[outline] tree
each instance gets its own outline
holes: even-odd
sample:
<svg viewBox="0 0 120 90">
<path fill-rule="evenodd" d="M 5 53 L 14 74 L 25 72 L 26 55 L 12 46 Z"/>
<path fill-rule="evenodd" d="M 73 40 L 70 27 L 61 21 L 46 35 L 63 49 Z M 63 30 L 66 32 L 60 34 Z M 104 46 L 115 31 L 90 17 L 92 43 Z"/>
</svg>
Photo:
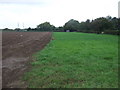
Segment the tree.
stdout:
<svg viewBox="0 0 120 90">
<path fill-rule="evenodd" d="M 32 29 L 30 27 L 26 30 L 28 31 L 31 31 Z"/>
<path fill-rule="evenodd" d="M 91 28 L 91 23 L 89 19 L 87 19 L 86 22 L 81 22 L 79 26 L 79 31 L 85 32 L 86 31 L 90 30 Z"/>
<path fill-rule="evenodd" d="M 65 29 L 61 26 L 57 27 L 56 27 L 55 31 L 59 32 L 63 32 L 64 30 Z"/>
<path fill-rule="evenodd" d="M 118 18 L 118 27 L 117 25 L 119 31 L 120 29 L 120 18 Z"/>
<path fill-rule="evenodd" d="M 37 27 L 38 30 L 45 31 L 54 31 L 55 30 L 55 26 L 51 25 L 49 22 L 46 22 L 39 24 Z"/>
<path fill-rule="evenodd" d="M 103 32 L 105 30 L 110 28 L 111 26 L 111 22 L 107 19 L 103 17 L 99 18 L 98 18 L 92 21 L 91 25 L 92 29 L 93 29 L 99 33 Z"/>
<path fill-rule="evenodd" d="M 20 31 L 22 29 L 18 28 L 13 29 L 16 31 Z"/>
<path fill-rule="evenodd" d="M 72 19 L 70 20 L 66 23 L 65 23 L 64 28 L 65 32 L 67 30 L 74 31 L 78 31 L 79 29 L 79 22 L 76 20 Z"/>
<path fill-rule="evenodd" d="M 118 28 L 118 19 L 115 17 L 111 19 L 111 29 L 113 30 L 117 30 Z"/>
</svg>

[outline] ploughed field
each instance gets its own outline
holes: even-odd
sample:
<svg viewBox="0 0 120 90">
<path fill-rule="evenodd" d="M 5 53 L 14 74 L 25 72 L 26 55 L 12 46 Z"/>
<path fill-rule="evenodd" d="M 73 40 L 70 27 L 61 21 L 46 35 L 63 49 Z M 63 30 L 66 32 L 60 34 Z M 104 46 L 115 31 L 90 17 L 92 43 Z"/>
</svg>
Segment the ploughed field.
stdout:
<svg viewBox="0 0 120 90">
<path fill-rule="evenodd" d="M 3 88 L 10 87 L 8 88 L 21 87 L 25 87 L 25 86 L 24 82 L 21 82 L 21 77 L 24 73 L 24 72 L 28 70 L 28 61 L 29 63 L 31 59 L 32 61 L 32 54 L 44 48 L 45 45 L 51 40 L 51 36 L 52 36 L 51 32 L 2 32 L 2 72 L 3 70 L 2 75 L 2 80 Z"/>
</svg>

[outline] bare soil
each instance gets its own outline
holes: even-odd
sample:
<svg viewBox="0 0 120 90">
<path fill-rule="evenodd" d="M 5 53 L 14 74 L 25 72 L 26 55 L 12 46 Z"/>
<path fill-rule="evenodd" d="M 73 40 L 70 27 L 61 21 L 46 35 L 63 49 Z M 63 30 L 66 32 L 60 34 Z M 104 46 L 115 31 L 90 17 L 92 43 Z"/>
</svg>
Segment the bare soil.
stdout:
<svg viewBox="0 0 120 90">
<path fill-rule="evenodd" d="M 36 52 L 43 49 L 46 45 L 47 44 L 50 42 L 52 36 L 51 32 L 2 32 L 2 87 L 5 88 L 26 88 L 27 86 L 27 84 L 24 84 L 26 83 L 21 81 L 21 77 L 23 76 L 24 72 L 28 71 L 30 67 L 29 63 L 32 59 L 32 55 Z"/>
</svg>

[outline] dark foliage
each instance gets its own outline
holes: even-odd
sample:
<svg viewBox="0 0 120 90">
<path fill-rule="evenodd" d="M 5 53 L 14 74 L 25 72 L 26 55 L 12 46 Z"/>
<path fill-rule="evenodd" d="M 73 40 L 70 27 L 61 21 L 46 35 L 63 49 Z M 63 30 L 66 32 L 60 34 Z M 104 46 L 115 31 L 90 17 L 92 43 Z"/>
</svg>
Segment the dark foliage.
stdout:
<svg viewBox="0 0 120 90">
<path fill-rule="evenodd" d="M 37 30 L 40 31 L 54 31 L 55 30 L 55 26 L 51 25 L 49 22 L 46 22 L 42 23 L 37 26 Z"/>
<path fill-rule="evenodd" d="M 91 33 L 95 33 L 99 34 L 103 33 L 108 34 L 119 35 L 120 33 L 120 18 L 113 17 L 109 16 L 105 17 L 103 17 L 97 18 L 93 20 L 92 21 L 88 19 L 84 22 L 80 22 L 76 20 L 72 19 L 65 23 L 64 25 L 59 27 L 55 27 L 55 26 L 50 24 L 49 22 L 45 22 L 38 25 L 37 26 L 36 28 L 30 28 L 30 27 L 24 30 L 29 31 L 49 31 L 60 32 L 64 32 L 68 31 L 73 32 L 78 32 Z M 12 29 L 4 28 L 6 29 L 2 29 L 5 31 L 9 31 Z M 20 28 L 16 28 L 15 31 L 21 31 L 21 29 Z M 22 31 L 24 31 L 23 29 Z"/>
</svg>

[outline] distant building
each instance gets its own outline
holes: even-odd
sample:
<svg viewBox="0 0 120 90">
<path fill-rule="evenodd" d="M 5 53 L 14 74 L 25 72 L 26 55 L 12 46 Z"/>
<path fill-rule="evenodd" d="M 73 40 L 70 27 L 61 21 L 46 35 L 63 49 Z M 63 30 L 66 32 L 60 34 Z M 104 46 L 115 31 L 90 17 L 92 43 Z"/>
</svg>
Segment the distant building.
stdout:
<svg viewBox="0 0 120 90">
<path fill-rule="evenodd" d="M 66 32 L 70 32 L 70 30 L 66 30 Z"/>
</svg>

